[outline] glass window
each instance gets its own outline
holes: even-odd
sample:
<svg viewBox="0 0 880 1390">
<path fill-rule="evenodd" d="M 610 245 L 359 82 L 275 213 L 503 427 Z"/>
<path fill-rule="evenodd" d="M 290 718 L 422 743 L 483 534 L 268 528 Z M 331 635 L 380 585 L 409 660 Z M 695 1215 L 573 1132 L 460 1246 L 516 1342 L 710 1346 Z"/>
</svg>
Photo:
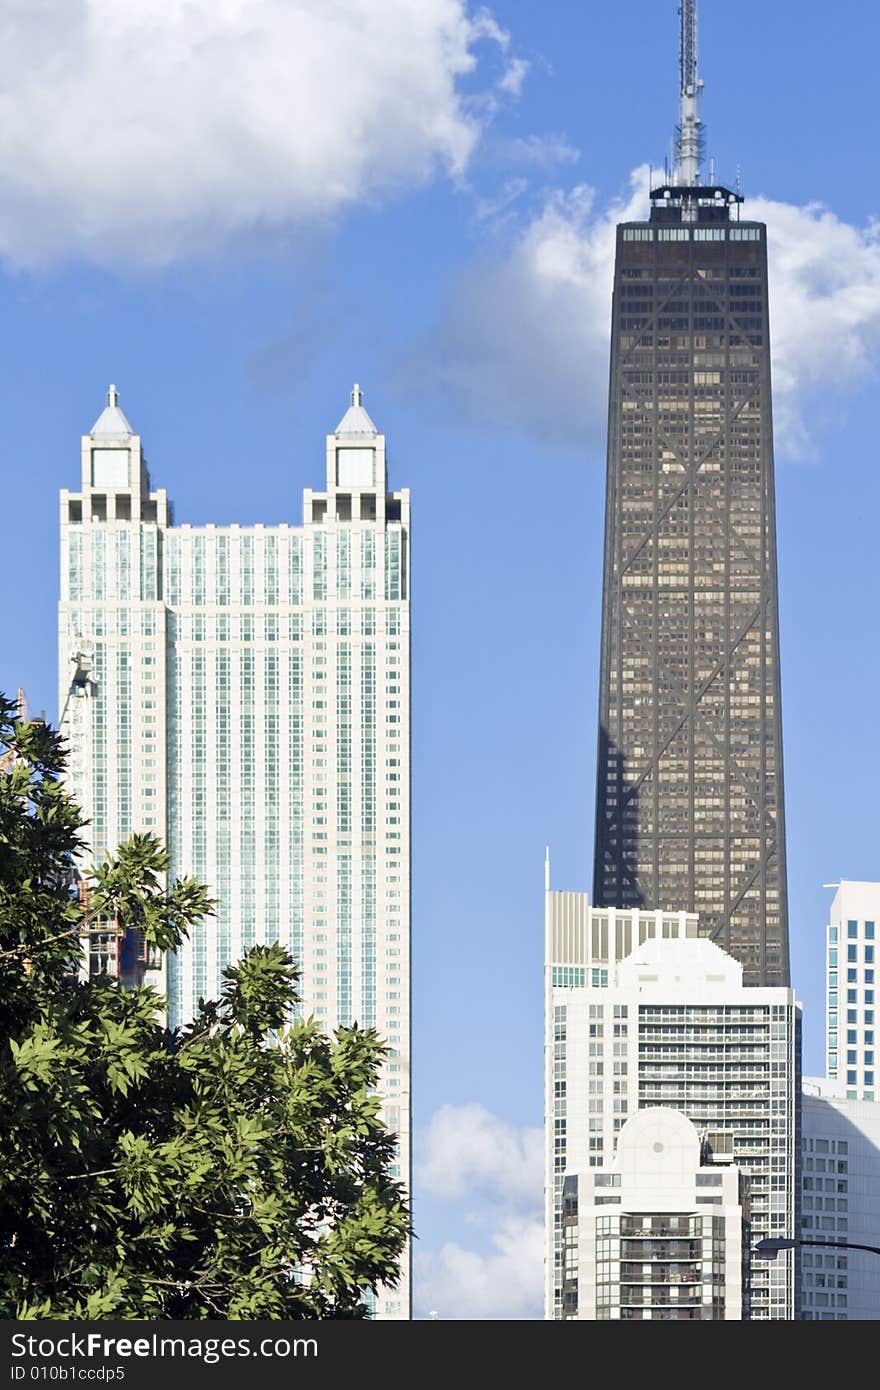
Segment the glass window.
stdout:
<svg viewBox="0 0 880 1390">
<path fill-rule="evenodd" d="M 871 941 L 875 940 L 875 923 L 872 921 L 866 921 L 864 925 L 864 931 L 865 939 Z"/>
<path fill-rule="evenodd" d="M 857 946 L 853 945 L 847 945 L 847 962 L 857 962 Z"/>
<path fill-rule="evenodd" d="M 858 926 L 857 921 L 852 920 L 848 920 L 847 925 L 847 936 L 849 940 L 856 940 L 858 933 Z"/>
</svg>

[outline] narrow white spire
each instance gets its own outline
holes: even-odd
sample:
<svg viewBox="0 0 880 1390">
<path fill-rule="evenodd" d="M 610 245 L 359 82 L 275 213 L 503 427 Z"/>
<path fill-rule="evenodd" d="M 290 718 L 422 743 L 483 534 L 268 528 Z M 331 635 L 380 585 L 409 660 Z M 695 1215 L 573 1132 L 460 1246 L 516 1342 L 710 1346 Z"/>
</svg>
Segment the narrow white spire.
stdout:
<svg viewBox="0 0 880 1390">
<path fill-rule="evenodd" d="M 699 114 L 699 94 L 704 84 L 698 75 L 698 35 L 697 0 L 681 0 L 680 8 L 681 24 L 680 68 L 680 119 L 677 133 L 675 182 L 681 186 L 689 187 L 699 185 L 703 138 L 702 125 Z"/>
<path fill-rule="evenodd" d="M 548 845 L 545 849 L 545 891 L 550 891 L 551 883 L 551 872 L 550 849 Z"/>
<path fill-rule="evenodd" d="M 350 393 L 350 406 L 336 428 L 335 433 L 338 436 L 365 437 L 377 436 L 378 431 L 369 416 L 363 404 L 364 396 L 359 384 L 355 383 Z"/>
<path fill-rule="evenodd" d="M 120 440 L 133 434 L 131 427 L 119 405 L 119 394 L 115 385 L 111 384 L 106 393 L 106 404 L 101 414 L 90 432 L 93 438 L 102 436 Z"/>
</svg>

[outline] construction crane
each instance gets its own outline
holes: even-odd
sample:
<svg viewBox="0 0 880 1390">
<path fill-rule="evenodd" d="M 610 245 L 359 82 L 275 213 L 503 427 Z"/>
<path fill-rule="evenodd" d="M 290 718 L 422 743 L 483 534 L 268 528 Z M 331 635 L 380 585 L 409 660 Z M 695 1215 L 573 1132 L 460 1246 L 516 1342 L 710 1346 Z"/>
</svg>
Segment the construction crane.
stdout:
<svg viewBox="0 0 880 1390">
<path fill-rule="evenodd" d="M 72 694 L 82 695 L 87 693 L 89 686 L 95 684 L 94 679 L 91 674 L 92 664 L 90 655 L 82 650 L 77 650 L 71 654 L 70 659 L 73 669 L 69 686 L 59 720 L 59 730 L 63 727 Z"/>
<path fill-rule="evenodd" d="M 699 183 L 704 140 L 702 122 L 699 115 L 699 96 L 704 84 L 698 75 L 698 33 L 697 0 L 681 0 L 680 10 L 681 24 L 680 55 L 680 117 L 677 129 L 675 181 L 682 187 L 696 187 Z"/>
</svg>

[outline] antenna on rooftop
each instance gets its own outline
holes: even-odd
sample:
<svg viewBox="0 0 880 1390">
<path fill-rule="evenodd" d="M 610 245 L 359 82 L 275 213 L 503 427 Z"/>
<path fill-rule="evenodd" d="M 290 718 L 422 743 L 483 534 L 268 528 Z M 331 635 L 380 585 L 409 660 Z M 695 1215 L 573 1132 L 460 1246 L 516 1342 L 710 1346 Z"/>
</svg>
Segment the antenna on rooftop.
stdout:
<svg viewBox="0 0 880 1390">
<path fill-rule="evenodd" d="M 703 83 L 698 74 L 698 55 L 697 0 L 681 0 L 680 8 L 681 24 L 680 59 L 680 117 L 677 129 L 675 173 L 676 181 L 683 187 L 694 187 L 700 183 L 700 168 L 703 149 L 703 129 L 699 114 L 699 96 Z"/>
</svg>

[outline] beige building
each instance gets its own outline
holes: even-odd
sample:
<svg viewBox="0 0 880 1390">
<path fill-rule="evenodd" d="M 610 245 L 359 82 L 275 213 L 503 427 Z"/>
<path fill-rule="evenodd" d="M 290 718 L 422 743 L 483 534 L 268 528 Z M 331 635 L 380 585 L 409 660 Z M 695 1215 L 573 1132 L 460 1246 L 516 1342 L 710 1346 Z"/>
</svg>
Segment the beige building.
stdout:
<svg viewBox="0 0 880 1390">
<path fill-rule="evenodd" d="M 399 1136 L 398 1177 L 408 1185 L 410 1165 L 410 971 L 409 492 L 389 490 L 384 437 L 369 418 L 357 385 L 341 421 L 326 439 L 324 487 L 304 492 L 302 525 L 175 525 L 167 494 L 152 488 L 140 437 L 131 427 L 111 386 L 106 407 L 82 442 L 80 490 L 61 492 L 60 723 L 71 750 L 69 784 L 89 820 L 89 855 L 98 861 L 133 832 L 154 831 L 168 847 L 173 875 L 193 874 L 210 886 L 218 911 L 163 965 L 111 940 L 94 940 L 89 968 L 153 981 L 166 993 L 171 1026 L 185 1025 L 202 997 L 218 997 L 224 968 L 255 943 L 281 941 L 301 967 L 302 1008 L 328 1029 L 355 1022 L 375 1027 L 391 1049 L 381 1081 L 387 1119 Z M 409 1317 L 408 1255 L 402 1285 L 380 1301 L 380 1316 Z"/>
</svg>

